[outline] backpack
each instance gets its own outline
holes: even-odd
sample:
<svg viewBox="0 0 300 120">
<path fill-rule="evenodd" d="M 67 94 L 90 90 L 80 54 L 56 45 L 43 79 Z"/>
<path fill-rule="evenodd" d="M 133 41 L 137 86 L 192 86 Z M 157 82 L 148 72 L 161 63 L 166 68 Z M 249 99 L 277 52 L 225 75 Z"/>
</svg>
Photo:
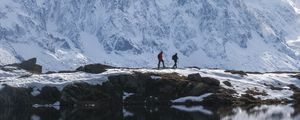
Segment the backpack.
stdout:
<svg viewBox="0 0 300 120">
<path fill-rule="evenodd" d="M 172 60 L 176 60 L 176 55 L 173 55 L 172 58 Z"/>
</svg>

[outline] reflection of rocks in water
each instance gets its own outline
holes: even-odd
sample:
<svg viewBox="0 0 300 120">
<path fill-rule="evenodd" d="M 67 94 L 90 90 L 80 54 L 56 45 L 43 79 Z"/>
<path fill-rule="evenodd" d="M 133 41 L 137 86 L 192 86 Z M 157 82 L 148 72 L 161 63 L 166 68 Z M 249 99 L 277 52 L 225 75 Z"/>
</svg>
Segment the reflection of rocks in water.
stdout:
<svg viewBox="0 0 300 120">
<path fill-rule="evenodd" d="M 60 117 L 60 111 L 59 111 L 54 108 L 32 108 L 30 113 L 30 117 L 37 117 L 41 119 L 39 120 L 58 120 Z"/>
<path fill-rule="evenodd" d="M 26 119 L 30 119 L 30 118 L 29 114 L 31 113 L 27 110 L 23 108 L 16 109 L 6 108 L 0 108 L 0 119 L 3 120 L 19 120 Z"/>
<path fill-rule="evenodd" d="M 92 108 L 64 109 L 57 110 L 53 108 L 0 108 L 0 120 L 242 120 L 299 120 L 300 116 L 299 112 L 299 105 L 262 105 L 260 106 L 255 106 L 239 107 L 235 108 L 231 107 L 221 107 L 209 108 L 200 106 L 185 106 L 187 107 L 179 106 L 173 107 L 165 106 L 154 106 L 150 107 L 140 106 L 125 106 L 123 109 L 119 107 L 105 108 Z"/>
<path fill-rule="evenodd" d="M 60 112 L 56 110 L 51 108 L 47 109 L 43 109 L 25 108 L 9 108 L 3 107 L 1 108 L 0 109 L 0 119 L 3 120 L 31 120 L 33 118 L 40 118 L 40 120 L 58 120 L 60 116 Z"/>
<path fill-rule="evenodd" d="M 112 109 L 73 109 L 57 110 L 53 108 L 0 108 L 0 120 L 103 120 L 120 120 L 124 117 L 120 108 Z"/>
<path fill-rule="evenodd" d="M 220 116 L 221 116 L 222 120 L 241 120 L 239 119 L 248 120 L 290 120 L 294 119 L 293 115 L 295 111 L 295 109 L 291 106 L 293 105 L 260 105 L 262 106 L 257 106 L 239 107 L 235 108 L 230 110 L 231 109 L 226 110 L 222 110 L 222 112 L 219 112 Z"/>
<path fill-rule="evenodd" d="M 206 120 L 219 120 L 219 118 L 215 115 L 209 115 L 202 112 L 196 111 L 193 112 L 189 111 L 184 111 L 173 108 L 167 107 L 153 107 L 135 106 L 131 106 L 129 107 L 125 107 L 126 111 L 132 113 L 132 115 L 125 117 L 125 120 L 197 120 L 201 119 Z"/>
<path fill-rule="evenodd" d="M 105 109 L 94 109 L 91 108 L 87 109 L 67 109 L 62 111 L 61 114 L 61 119 L 66 120 L 121 120 L 123 118 L 122 109 L 117 108 Z"/>
<path fill-rule="evenodd" d="M 294 107 L 294 113 L 291 115 L 294 117 L 298 117 L 300 120 L 300 104 L 296 104 L 292 106 Z"/>
</svg>

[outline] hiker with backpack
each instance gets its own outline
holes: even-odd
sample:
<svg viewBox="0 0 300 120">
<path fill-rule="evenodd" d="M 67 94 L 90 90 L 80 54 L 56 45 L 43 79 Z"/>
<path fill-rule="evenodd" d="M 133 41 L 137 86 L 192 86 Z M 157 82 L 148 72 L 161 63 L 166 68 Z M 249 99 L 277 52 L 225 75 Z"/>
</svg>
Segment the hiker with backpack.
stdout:
<svg viewBox="0 0 300 120">
<path fill-rule="evenodd" d="M 163 67 L 164 69 L 165 67 L 165 66 L 163 58 L 163 51 L 161 51 L 158 55 L 158 61 L 159 59 L 158 65 L 158 69 L 160 69 L 160 65 L 162 61 Z"/>
<path fill-rule="evenodd" d="M 178 57 L 176 52 L 172 57 L 172 59 L 174 62 L 174 64 L 172 68 L 174 69 L 177 68 Z"/>
</svg>

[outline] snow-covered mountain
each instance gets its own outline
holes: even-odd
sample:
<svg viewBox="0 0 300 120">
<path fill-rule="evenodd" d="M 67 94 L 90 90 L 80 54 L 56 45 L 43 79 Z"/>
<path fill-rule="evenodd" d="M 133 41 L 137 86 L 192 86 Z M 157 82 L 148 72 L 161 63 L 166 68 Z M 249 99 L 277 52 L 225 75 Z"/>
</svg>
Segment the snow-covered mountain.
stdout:
<svg viewBox="0 0 300 120">
<path fill-rule="evenodd" d="M 0 64 L 12 63 L 33 57 L 38 57 L 38 63 L 43 65 L 46 70 L 57 70 L 75 68 L 83 64 L 90 63 L 103 63 L 120 66 L 141 67 L 156 67 L 157 63 L 157 53 L 162 50 L 165 52 L 166 61 L 168 65 L 172 64 L 170 56 L 178 51 L 180 59 L 179 66 L 218 67 L 228 69 L 255 70 L 263 71 L 282 70 L 299 70 L 300 66 L 299 48 L 300 24 L 300 2 L 295 0 L 0 0 Z"/>
</svg>

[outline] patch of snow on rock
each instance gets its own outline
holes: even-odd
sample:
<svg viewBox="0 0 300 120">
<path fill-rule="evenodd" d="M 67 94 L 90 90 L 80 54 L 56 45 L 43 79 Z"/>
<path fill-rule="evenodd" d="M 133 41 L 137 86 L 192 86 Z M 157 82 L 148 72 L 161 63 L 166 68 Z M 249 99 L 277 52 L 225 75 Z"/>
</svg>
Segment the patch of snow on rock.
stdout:
<svg viewBox="0 0 300 120">
<path fill-rule="evenodd" d="M 206 93 L 206 94 L 199 96 L 191 96 L 179 98 L 175 100 L 172 100 L 173 103 L 184 103 L 190 101 L 196 102 L 200 102 L 204 100 L 204 98 L 208 97 L 209 96 L 213 94 L 211 93 Z"/>
<path fill-rule="evenodd" d="M 134 95 L 134 93 L 130 93 L 124 92 L 123 95 L 123 100 L 125 100 L 129 97 L 133 95 Z"/>
<path fill-rule="evenodd" d="M 151 76 L 151 79 L 156 80 L 160 80 L 162 78 L 159 76 Z"/>
</svg>

